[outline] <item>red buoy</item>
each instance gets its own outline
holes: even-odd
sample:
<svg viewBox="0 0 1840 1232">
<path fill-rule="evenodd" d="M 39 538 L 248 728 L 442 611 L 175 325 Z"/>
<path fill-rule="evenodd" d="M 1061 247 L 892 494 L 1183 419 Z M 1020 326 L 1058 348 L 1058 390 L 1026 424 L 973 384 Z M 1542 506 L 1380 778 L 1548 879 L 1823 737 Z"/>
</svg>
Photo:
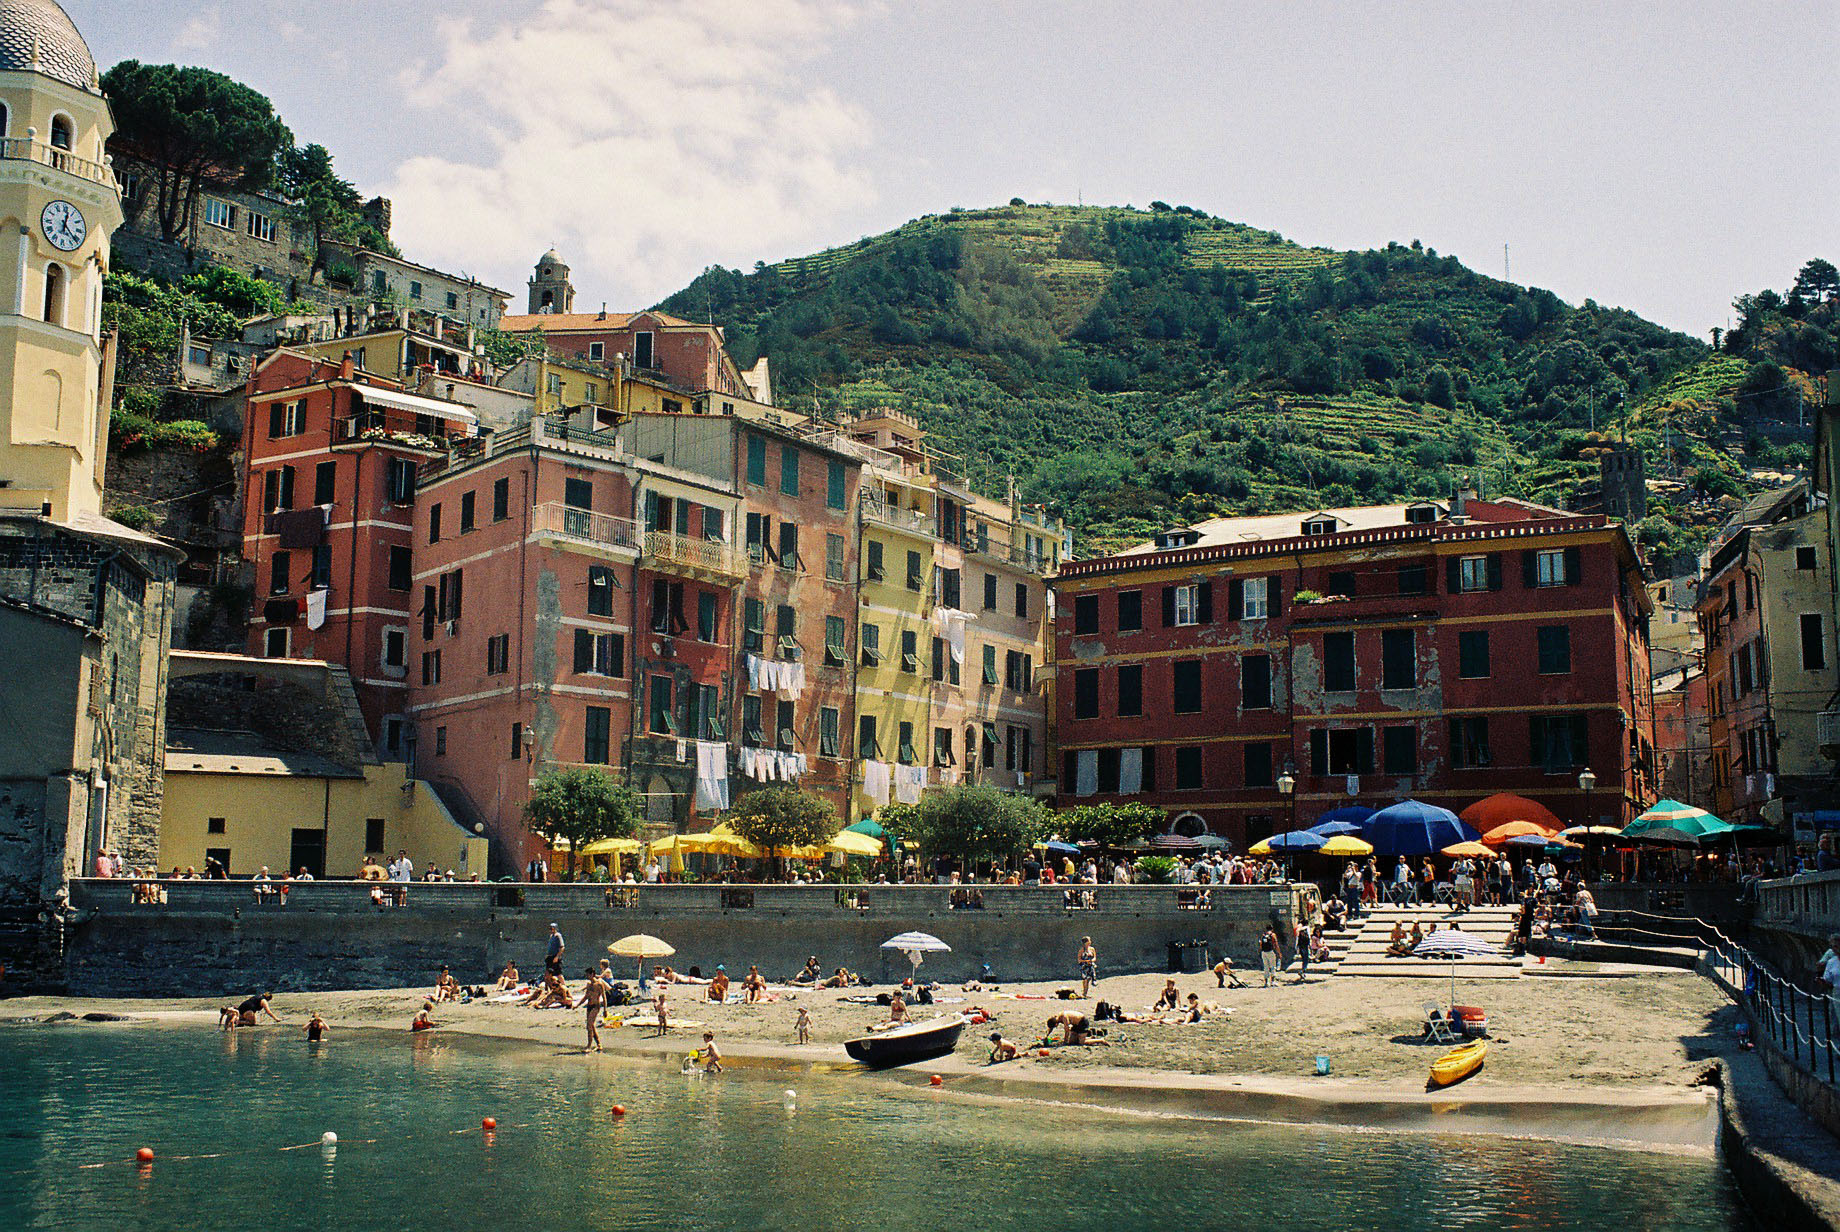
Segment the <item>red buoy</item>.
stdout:
<svg viewBox="0 0 1840 1232">
<path fill-rule="evenodd" d="M 623 1117 L 626 1113 L 626 1108 L 620 1104 L 614 1104 L 611 1109 L 612 1115 L 616 1117 Z"/>
<path fill-rule="evenodd" d="M 137 1160 L 142 1163 L 149 1163 L 153 1161 L 154 1157 L 154 1153 L 151 1148 L 143 1147 L 137 1150 L 136 1155 Z"/>
<path fill-rule="evenodd" d="M 943 1085 L 943 1078 L 937 1074 L 933 1074 L 930 1078 L 930 1085 L 935 1086 L 939 1086 Z"/>
<path fill-rule="evenodd" d="M 487 1131 L 495 1130 L 497 1125 L 495 1118 L 487 1116 L 482 1121 L 482 1128 Z"/>
<path fill-rule="evenodd" d="M 1043 1058 L 1051 1057 L 1051 1051 L 1045 1047 L 1038 1050 L 1038 1055 Z"/>
</svg>

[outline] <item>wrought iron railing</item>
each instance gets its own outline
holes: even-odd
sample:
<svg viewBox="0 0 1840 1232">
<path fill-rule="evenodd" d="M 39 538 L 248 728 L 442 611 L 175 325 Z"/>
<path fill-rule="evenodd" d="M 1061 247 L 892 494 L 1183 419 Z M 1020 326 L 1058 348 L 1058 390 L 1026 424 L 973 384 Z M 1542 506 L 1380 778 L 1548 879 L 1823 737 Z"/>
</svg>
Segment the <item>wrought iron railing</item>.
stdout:
<svg viewBox="0 0 1840 1232">
<path fill-rule="evenodd" d="M 598 546 L 621 548 L 637 552 L 641 545 L 641 531 L 637 520 L 551 502 L 538 505 L 535 510 L 535 528 L 538 533 Z"/>
</svg>

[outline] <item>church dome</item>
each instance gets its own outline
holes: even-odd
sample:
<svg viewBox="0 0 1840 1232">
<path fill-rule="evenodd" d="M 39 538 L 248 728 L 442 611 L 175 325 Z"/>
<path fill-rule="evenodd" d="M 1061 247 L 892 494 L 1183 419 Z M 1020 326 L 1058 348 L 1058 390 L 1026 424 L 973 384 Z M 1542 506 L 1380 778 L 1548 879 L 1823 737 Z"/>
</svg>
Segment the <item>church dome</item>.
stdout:
<svg viewBox="0 0 1840 1232">
<path fill-rule="evenodd" d="M 0 0 L 0 71 L 37 71 L 80 89 L 91 89 L 96 76 L 94 61 L 84 39 L 56 0 Z"/>
<path fill-rule="evenodd" d="M 539 264 L 544 265 L 559 266 L 564 264 L 563 260 L 559 253 L 556 249 L 552 248 L 545 253 L 540 259 Z M 5 0 L 0 0 L 1 4 Z"/>
</svg>

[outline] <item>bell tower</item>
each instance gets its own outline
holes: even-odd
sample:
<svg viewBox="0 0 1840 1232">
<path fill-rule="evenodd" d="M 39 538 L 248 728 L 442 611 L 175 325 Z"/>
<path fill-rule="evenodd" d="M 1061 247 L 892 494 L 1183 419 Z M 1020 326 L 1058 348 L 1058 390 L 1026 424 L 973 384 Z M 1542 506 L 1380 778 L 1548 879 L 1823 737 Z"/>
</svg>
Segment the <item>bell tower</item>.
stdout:
<svg viewBox="0 0 1840 1232">
<path fill-rule="evenodd" d="M 553 247 L 541 257 L 529 282 L 529 303 L 528 310 L 530 314 L 563 314 L 572 312 L 574 289 L 569 280 L 569 268 Z"/>
<path fill-rule="evenodd" d="M 44 511 L 57 523 L 100 513 L 114 360 L 113 341 L 101 338 L 101 301 L 111 233 L 123 220 L 118 187 L 104 149 L 114 124 L 91 56 L 83 39 L 55 0 L 0 0 L 0 332 L 0 510 Z"/>
</svg>

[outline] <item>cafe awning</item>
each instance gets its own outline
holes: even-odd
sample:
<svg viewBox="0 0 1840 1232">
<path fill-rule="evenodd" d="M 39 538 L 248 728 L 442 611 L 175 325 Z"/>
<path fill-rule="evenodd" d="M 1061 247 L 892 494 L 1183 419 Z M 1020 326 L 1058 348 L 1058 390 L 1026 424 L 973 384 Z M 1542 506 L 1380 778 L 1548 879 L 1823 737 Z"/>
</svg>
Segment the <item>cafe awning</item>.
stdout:
<svg viewBox="0 0 1840 1232">
<path fill-rule="evenodd" d="M 466 407 L 460 404 L 409 393 L 360 384 L 354 389 L 366 403 L 468 424 L 476 423 L 476 415 Z"/>
</svg>

